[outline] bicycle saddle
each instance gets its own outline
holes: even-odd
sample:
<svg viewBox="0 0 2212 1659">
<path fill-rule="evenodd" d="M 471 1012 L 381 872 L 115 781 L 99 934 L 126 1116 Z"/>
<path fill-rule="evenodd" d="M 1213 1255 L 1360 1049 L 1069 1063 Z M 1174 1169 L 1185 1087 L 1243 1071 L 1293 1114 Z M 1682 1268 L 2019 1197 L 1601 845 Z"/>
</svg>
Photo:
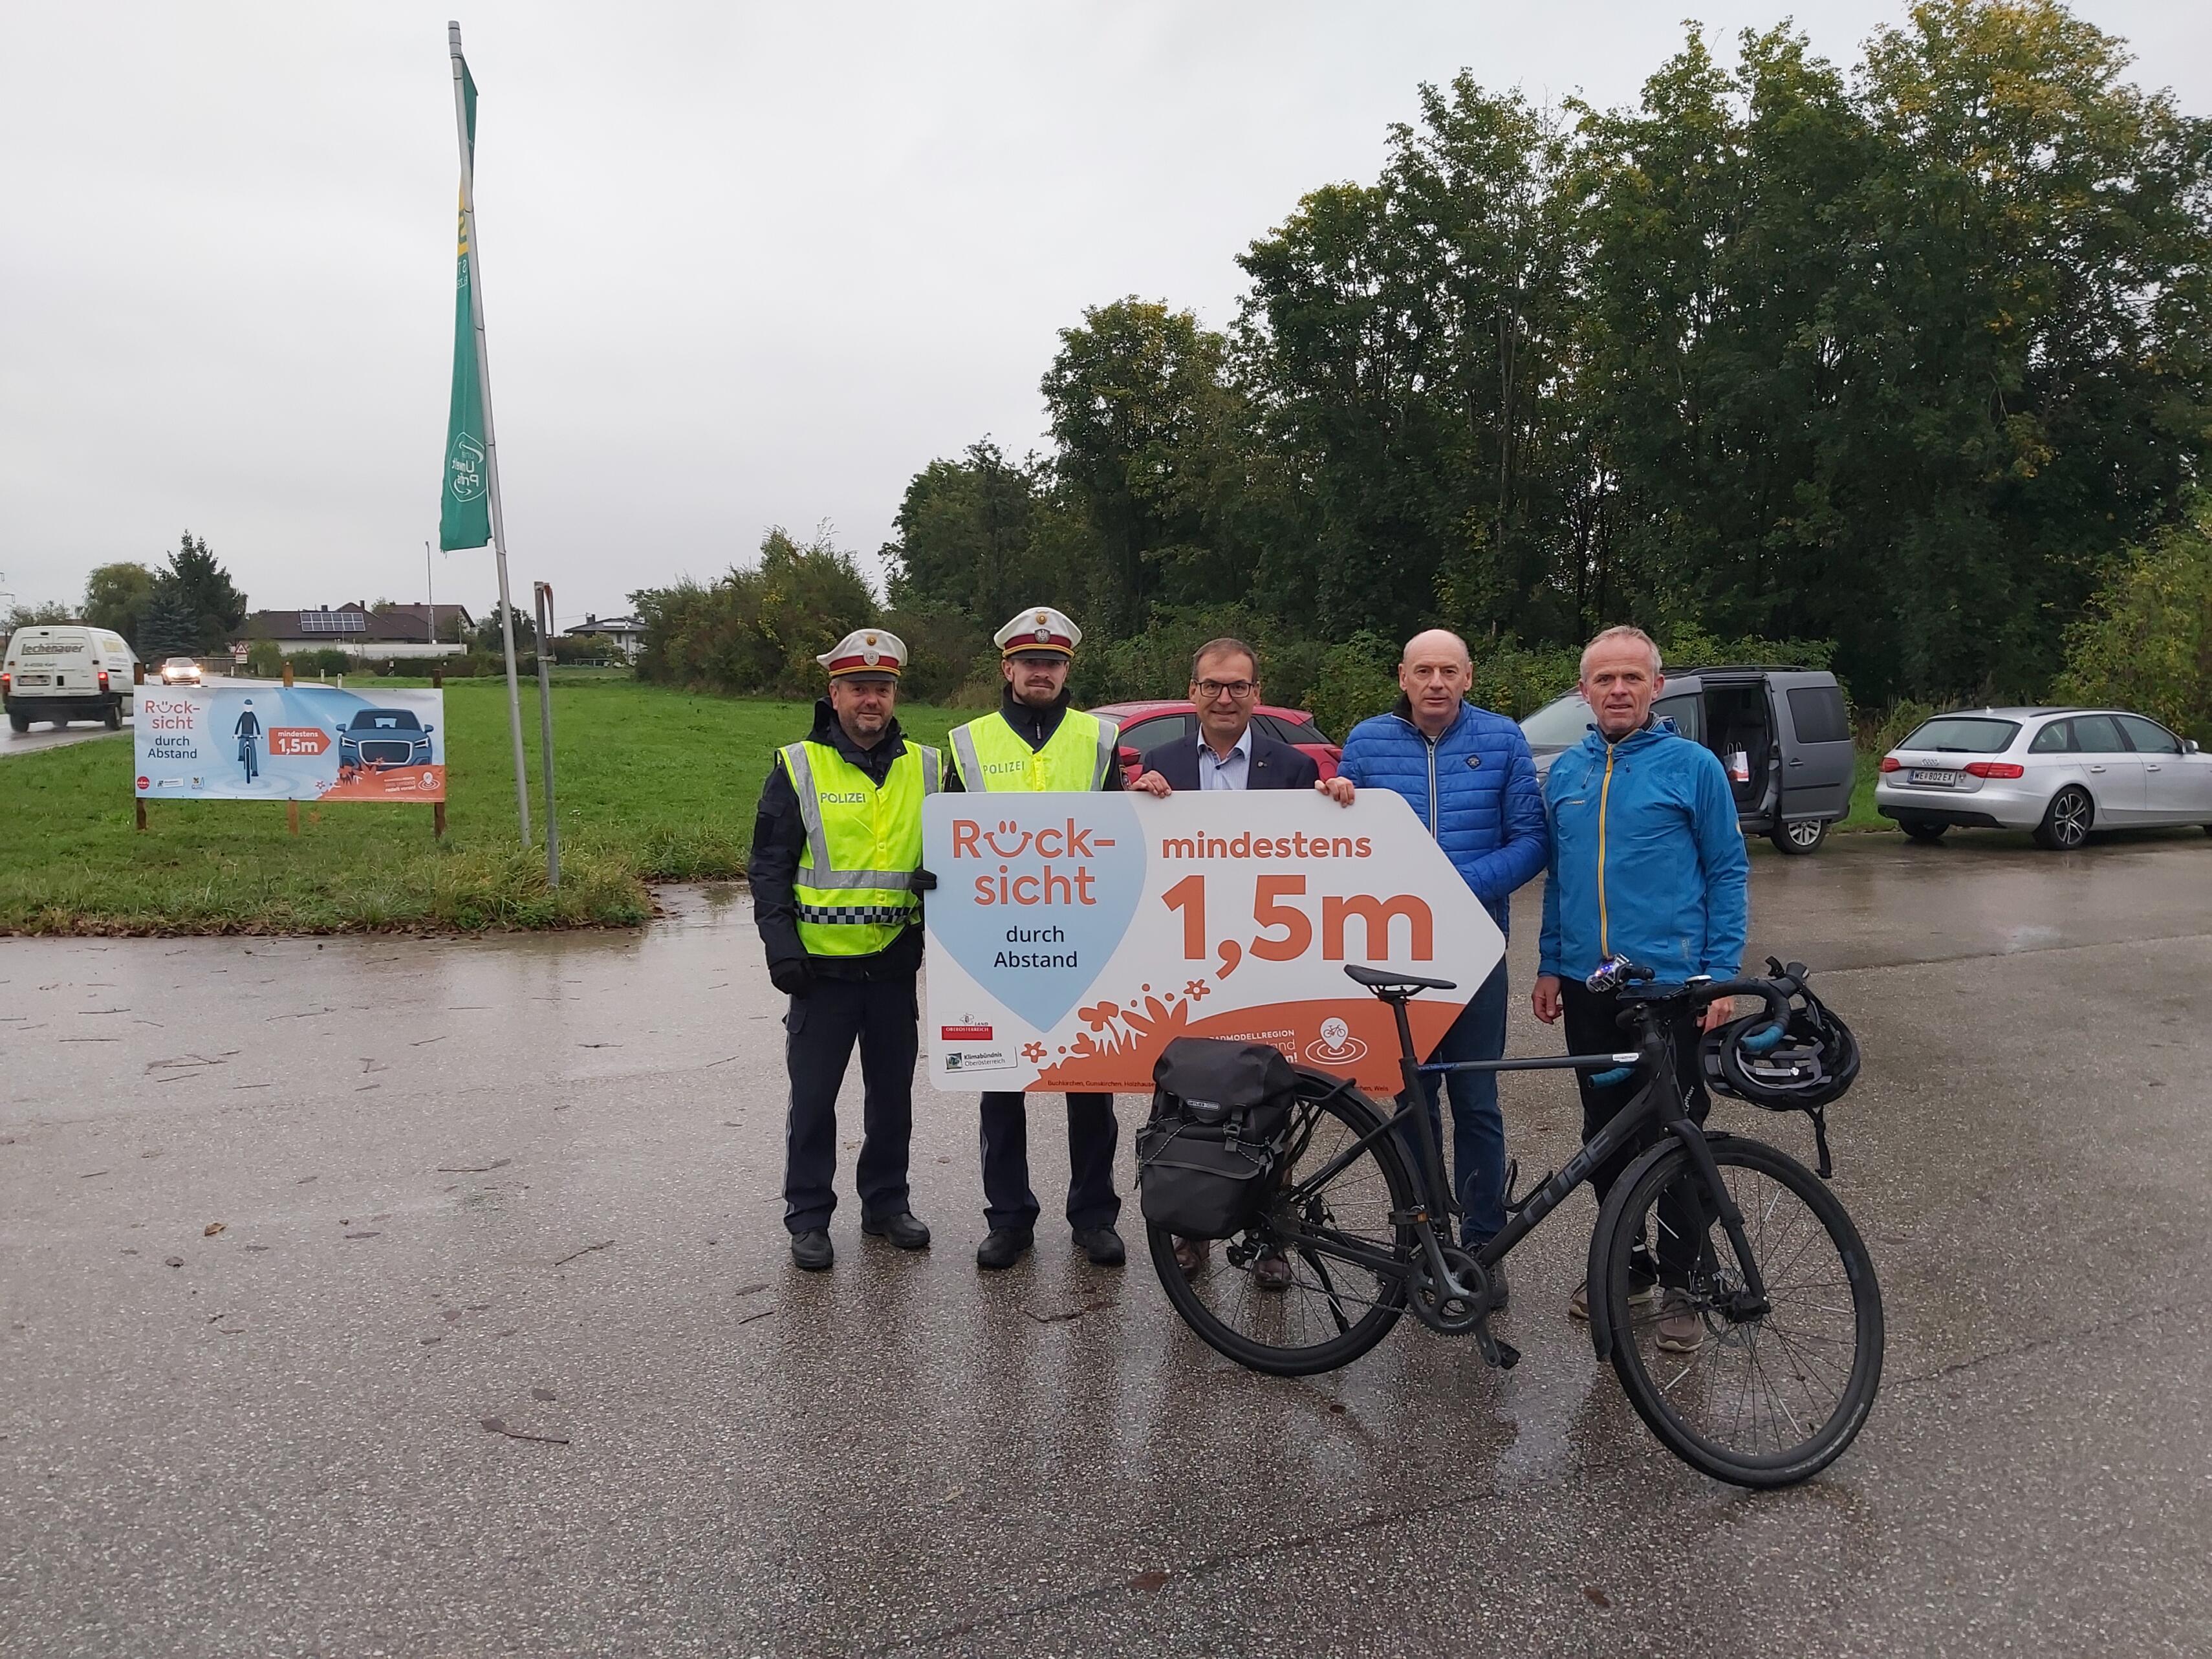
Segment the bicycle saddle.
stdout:
<svg viewBox="0 0 2212 1659">
<path fill-rule="evenodd" d="M 1356 982 L 1385 996 L 1391 991 L 1413 992 L 1422 989 L 1451 990 L 1456 988 L 1456 982 L 1347 963 L 1344 967 L 1344 973 Z"/>
</svg>

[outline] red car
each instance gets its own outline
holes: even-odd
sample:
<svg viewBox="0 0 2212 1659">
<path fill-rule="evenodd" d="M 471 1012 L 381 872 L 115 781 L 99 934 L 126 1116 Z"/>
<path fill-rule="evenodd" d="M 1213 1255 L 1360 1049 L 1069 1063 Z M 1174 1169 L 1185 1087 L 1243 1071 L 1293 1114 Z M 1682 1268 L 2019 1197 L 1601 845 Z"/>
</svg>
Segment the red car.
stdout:
<svg viewBox="0 0 2212 1659">
<path fill-rule="evenodd" d="M 1120 728 L 1120 757 L 1127 783 L 1139 775 L 1141 757 L 1148 750 L 1172 742 L 1197 742 L 1196 714 L 1187 700 L 1123 702 L 1102 706 L 1088 712 L 1115 720 Z M 1341 747 L 1328 740 L 1309 713 L 1274 705 L 1258 705 L 1252 716 L 1253 726 L 1297 748 L 1315 760 L 1323 781 L 1336 775 Z"/>
</svg>

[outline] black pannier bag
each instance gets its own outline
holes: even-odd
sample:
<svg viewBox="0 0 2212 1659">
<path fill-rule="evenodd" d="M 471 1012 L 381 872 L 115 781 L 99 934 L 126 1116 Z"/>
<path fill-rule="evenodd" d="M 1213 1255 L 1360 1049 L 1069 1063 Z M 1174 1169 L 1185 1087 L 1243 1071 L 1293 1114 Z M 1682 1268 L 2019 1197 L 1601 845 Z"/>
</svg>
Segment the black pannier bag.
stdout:
<svg viewBox="0 0 2212 1659">
<path fill-rule="evenodd" d="M 1249 1226 L 1261 1207 L 1284 1150 L 1297 1086 L 1297 1072 L 1279 1050 L 1267 1044 L 1185 1037 L 1170 1042 L 1154 1066 L 1156 1090 L 1152 1119 L 1136 1138 L 1140 1206 L 1146 1223 L 1186 1238 L 1230 1238 Z"/>
</svg>

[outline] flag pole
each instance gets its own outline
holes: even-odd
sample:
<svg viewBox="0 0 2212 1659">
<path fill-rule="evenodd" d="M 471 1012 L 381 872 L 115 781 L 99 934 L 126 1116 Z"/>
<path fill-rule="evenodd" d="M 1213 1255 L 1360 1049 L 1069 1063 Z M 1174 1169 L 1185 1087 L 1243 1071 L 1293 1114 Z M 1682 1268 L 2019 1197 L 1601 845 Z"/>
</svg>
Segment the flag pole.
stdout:
<svg viewBox="0 0 2212 1659">
<path fill-rule="evenodd" d="M 525 849 L 531 844 L 531 826 L 511 602 L 481 290 L 481 267 L 473 208 L 473 163 L 464 87 L 464 64 L 459 23 L 448 21 L 449 46 L 461 164 L 461 211 L 470 262 L 469 282 L 471 316 L 484 428 L 483 442 L 492 540 L 495 551 L 509 704 L 510 730 L 520 838 Z"/>
</svg>

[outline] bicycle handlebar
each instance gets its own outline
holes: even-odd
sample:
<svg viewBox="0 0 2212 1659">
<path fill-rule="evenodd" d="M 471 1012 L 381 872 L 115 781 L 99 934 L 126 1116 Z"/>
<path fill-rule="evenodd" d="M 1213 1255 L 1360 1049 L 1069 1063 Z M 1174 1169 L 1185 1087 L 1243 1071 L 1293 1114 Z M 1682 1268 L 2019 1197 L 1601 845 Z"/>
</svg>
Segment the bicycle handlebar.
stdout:
<svg viewBox="0 0 2212 1659">
<path fill-rule="evenodd" d="M 1799 963 L 1786 966 L 1770 957 L 1769 966 L 1775 970 L 1771 977 L 1740 977 L 1724 981 L 1692 981 L 1676 989 L 1650 995 L 1644 1000 L 1656 1002 L 1686 1000 L 1700 1010 L 1723 997 L 1756 996 L 1765 1003 L 1771 1024 L 1746 1040 L 1764 1039 L 1768 1046 L 1779 1041 L 1790 1017 L 1789 999 L 1801 988 L 1807 970 Z M 1656 970 L 1623 957 L 1604 958 L 1585 982 L 1591 991 L 1602 992 L 1650 983 L 1656 979 Z"/>
<path fill-rule="evenodd" d="M 1782 989 L 1777 981 L 1760 978 L 1741 978 L 1690 988 L 1692 999 L 1698 1007 L 1704 1007 L 1724 996 L 1754 995 L 1763 999 L 1774 1027 L 1778 1031 L 1788 1024 L 1790 991 Z M 1780 981 L 1795 990 L 1794 981 Z"/>
</svg>

